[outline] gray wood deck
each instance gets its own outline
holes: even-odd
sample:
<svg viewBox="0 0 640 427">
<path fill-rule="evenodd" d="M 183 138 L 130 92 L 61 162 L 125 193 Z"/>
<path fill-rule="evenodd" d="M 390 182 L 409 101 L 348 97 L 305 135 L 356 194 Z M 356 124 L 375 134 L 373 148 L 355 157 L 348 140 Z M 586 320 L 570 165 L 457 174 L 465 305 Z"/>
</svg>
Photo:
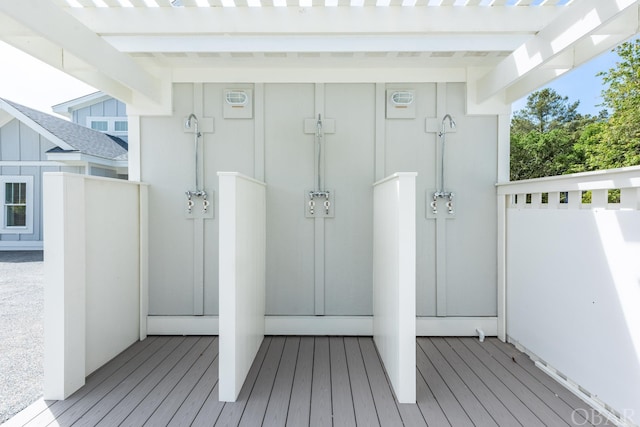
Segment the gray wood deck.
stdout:
<svg viewBox="0 0 640 427">
<path fill-rule="evenodd" d="M 530 359 L 512 346 L 491 338 L 481 343 L 472 338 L 417 338 L 417 405 L 398 404 L 393 395 L 371 337 L 275 337 L 265 338 L 236 403 L 218 403 L 218 337 L 151 337 L 132 346 L 89 377 L 85 386 L 65 401 L 39 401 L 12 419 L 8 425 L 41 426 L 49 425 L 72 426 L 214 426 L 357 426 L 537 426 L 598 425 L 600 418 L 586 404 L 534 366 Z"/>
</svg>

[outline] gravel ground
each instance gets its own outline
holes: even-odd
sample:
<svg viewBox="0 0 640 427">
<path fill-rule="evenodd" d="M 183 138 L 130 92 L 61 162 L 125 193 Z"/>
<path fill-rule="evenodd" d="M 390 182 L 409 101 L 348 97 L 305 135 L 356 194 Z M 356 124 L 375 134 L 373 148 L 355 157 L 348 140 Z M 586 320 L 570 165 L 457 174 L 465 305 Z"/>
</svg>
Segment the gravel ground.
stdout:
<svg viewBox="0 0 640 427">
<path fill-rule="evenodd" d="M 44 298 L 43 281 L 43 253 L 39 251 L 0 252 L 0 424 L 41 397 L 43 393 L 43 302 Z"/>
</svg>

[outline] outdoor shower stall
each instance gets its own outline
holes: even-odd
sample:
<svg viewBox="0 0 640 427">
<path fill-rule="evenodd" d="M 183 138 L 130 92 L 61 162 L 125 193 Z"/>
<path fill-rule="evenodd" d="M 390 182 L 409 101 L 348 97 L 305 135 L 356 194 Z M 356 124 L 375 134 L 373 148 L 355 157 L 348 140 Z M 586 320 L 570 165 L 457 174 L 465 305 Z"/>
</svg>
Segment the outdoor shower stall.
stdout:
<svg viewBox="0 0 640 427">
<path fill-rule="evenodd" d="M 417 333 L 432 335 L 497 335 L 496 244 L 497 116 L 468 116 L 465 112 L 465 85 L 452 83 L 386 84 L 210 84 L 175 84 L 173 117 L 140 117 L 140 132 L 151 142 L 141 158 L 141 179 L 149 185 L 149 334 L 221 334 L 221 364 L 233 346 L 238 351 L 228 359 L 245 365 L 235 367 L 246 374 L 259 345 L 261 334 L 375 335 L 384 360 L 386 351 L 394 355 L 397 367 L 414 366 L 416 322 L 395 326 L 408 334 L 409 363 L 397 361 L 398 341 L 388 350 L 390 332 L 390 312 L 383 315 L 385 321 L 375 321 L 382 303 L 393 299 L 374 295 L 381 277 L 404 276 L 412 281 L 394 312 L 418 318 Z M 387 194 L 387 202 L 374 201 L 374 183 L 398 172 L 412 172 L 410 216 L 405 212 L 400 226 L 410 226 L 408 249 L 398 260 L 397 252 L 381 250 L 397 241 L 398 236 L 376 237 L 384 226 L 378 221 L 394 198 Z M 253 197 L 234 192 L 232 200 L 223 194 L 223 181 L 234 177 L 241 183 L 254 182 Z M 238 333 L 247 333 L 254 339 L 245 343 L 236 335 L 232 346 L 227 348 L 224 333 L 230 329 L 224 313 L 233 313 Z M 243 227 L 241 220 L 264 209 L 264 217 L 257 217 L 265 229 L 244 223 L 250 229 L 231 236 L 230 227 Z M 455 193 L 455 210 L 450 208 L 451 198 L 434 200 L 435 192 Z M 247 308 L 257 301 L 262 310 L 260 323 Z M 446 113 L 449 121 L 446 127 L 447 156 L 441 154 L 445 143 L 442 132 Z M 233 400 L 243 384 L 237 382 L 227 398 Z M 253 250 L 264 245 L 263 260 L 256 260 Z M 208 195 L 206 208 L 198 192 Z M 255 204 L 255 197 L 264 198 L 264 206 Z M 223 288 L 230 275 L 238 279 Z M 442 176 L 446 176 L 446 189 L 440 188 Z M 228 203 L 238 207 L 232 215 Z M 194 181 L 201 186 L 191 192 Z"/>
<path fill-rule="evenodd" d="M 508 123 L 507 115 L 467 115 L 465 83 L 420 83 L 409 84 L 377 83 L 182 83 L 173 85 L 173 114 L 169 116 L 140 115 L 130 117 L 131 138 L 143 138 L 138 155 L 140 180 L 146 184 L 140 231 L 140 311 L 131 315 L 139 319 L 140 335 L 220 335 L 220 399 L 234 401 L 264 335 L 373 335 L 399 402 L 415 402 L 415 335 L 496 336 L 499 332 L 496 189 L 500 140 Z M 76 375 L 91 373 L 90 367 Z M 99 357 L 113 357 L 112 351 Z"/>
</svg>

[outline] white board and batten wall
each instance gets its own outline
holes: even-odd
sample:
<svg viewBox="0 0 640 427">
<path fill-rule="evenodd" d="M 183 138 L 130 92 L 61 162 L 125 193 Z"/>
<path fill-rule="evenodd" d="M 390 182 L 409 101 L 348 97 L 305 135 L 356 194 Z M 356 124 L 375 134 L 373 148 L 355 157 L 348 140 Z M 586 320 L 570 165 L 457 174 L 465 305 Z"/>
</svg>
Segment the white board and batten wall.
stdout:
<svg viewBox="0 0 640 427">
<path fill-rule="evenodd" d="M 270 83 L 258 84 L 182 83 L 173 85 L 173 116 L 142 116 L 134 118 L 142 141 L 139 168 L 141 181 L 149 183 L 149 333 L 161 333 L 187 333 L 217 333 L 219 257 L 218 171 L 235 171 L 267 183 L 266 233 L 266 333 L 373 334 L 373 182 L 397 171 L 416 171 L 416 297 L 417 333 L 446 334 L 455 328 L 455 334 L 472 334 L 481 326 L 487 335 L 495 334 L 497 309 L 496 296 L 496 216 L 495 187 L 498 171 L 499 115 L 473 116 L 465 113 L 466 86 L 462 83 L 385 84 L 381 83 Z M 458 127 L 447 135 L 446 160 L 447 189 L 456 193 L 454 217 L 427 218 L 427 198 L 438 187 L 439 123 L 447 112 L 455 118 Z M 332 191 L 333 217 L 319 220 L 306 216 L 308 190 L 315 189 L 315 136 L 304 123 L 317 120 L 319 113 L 324 122 L 322 186 Z M 184 119 L 195 112 L 201 126 L 199 154 L 202 187 L 211 195 L 213 213 L 204 219 L 187 217 L 185 192 L 194 188 L 194 140 L 192 131 L 184 128 Z M 225 117 L 224 98 L 225 89 L 247 89 L 253 103 L 250 115 L 239 118 Z M 387 118 L 387 97 L 393 90 L 411 90 L 415 95 L 414 117 Z"/>
</svg>

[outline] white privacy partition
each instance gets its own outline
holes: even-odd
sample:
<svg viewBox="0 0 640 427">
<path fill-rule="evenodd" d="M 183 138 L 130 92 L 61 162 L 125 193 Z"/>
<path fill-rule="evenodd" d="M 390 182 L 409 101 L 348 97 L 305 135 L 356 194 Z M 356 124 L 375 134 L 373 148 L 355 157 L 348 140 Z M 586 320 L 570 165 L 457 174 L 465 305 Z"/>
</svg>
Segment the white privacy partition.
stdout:
<svg viewBox="0 0 640 427">
<path fill-rule="evenodd" d="M 373 327 L 374 339 L 399 403 L 416 403 L 416 235 L 416 173 L 397 173 L 374 184 L 374 213 L 373 266 Z"/>
<path fill-rule="evenodd" d="M 219 400 L 232 402 L 236 400 L 256 354 L 264 338 L 265 324 L 265 273 L 266 251 L 266 184 L 237 173 L 229 172 L 219 172 L 219 220 L 220 224 L 219 281 Z"/>
<path fill-rule="evenodd" d="M 140 259 L 145 256 L 146 244 L 142 237 L 146 229 L 145 208 L 147 185 L 120 180 L 62 173 L 46 173 L 44 177 L 44 229 L 45 299 L 44 398 L 50 400 L 63 400 L 84 384 L 85 377 L 144 336 L 139 320 L 147 315 L 141 312 L 141 283 L 146 275 L 140 269 Z"/>
<path fill-rule="evenodd" d="M 640 268 L 640 167 L 629 168 L 510 183 L 498 186 L 498 194 L 504 201 L 506 224 L 506 270 L 507 332 L 509 339 L 529 352 L 543 369 L 563 382 L 577 394 L 623 425 L 640 425 Z M 620 189 L 621 203 L 608 203 L 608 192 L 613 189 Z M 582 203 L 582 191 L 592 191 L 590 204 Z"/>
</svg>

